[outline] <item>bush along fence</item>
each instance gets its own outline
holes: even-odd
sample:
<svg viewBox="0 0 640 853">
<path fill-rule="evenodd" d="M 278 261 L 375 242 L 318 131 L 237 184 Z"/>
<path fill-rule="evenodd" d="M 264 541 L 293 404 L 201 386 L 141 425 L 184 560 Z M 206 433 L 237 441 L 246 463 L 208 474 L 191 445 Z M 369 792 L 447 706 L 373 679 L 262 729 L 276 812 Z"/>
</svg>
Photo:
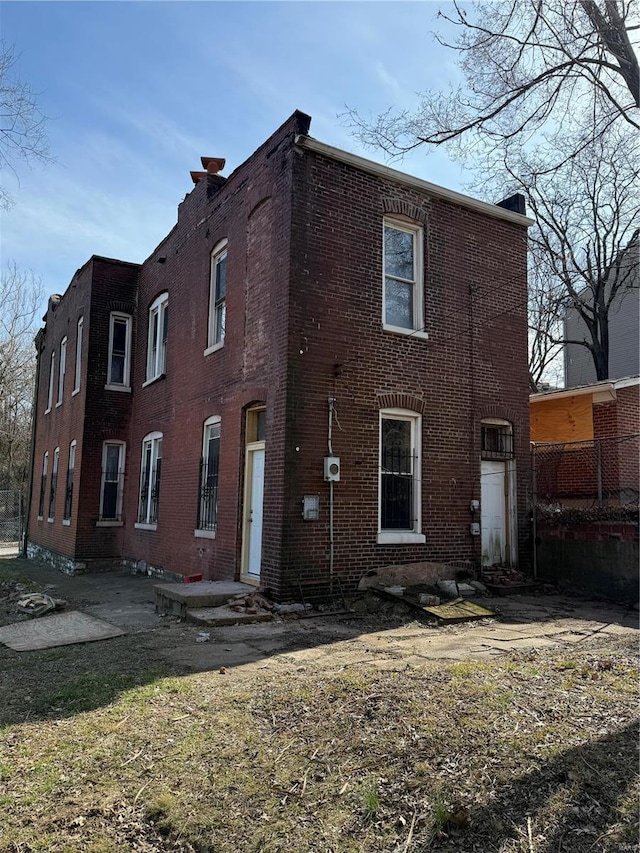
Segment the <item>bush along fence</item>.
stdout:
<svg viewBox="0 0 640 853">
<path fill-rule="evenodd" d="M 640 434 L 587 441 L 532 445 L 532 462 L 534 567 L 537 578 L 575 591 L 630 604 L 638 602 L 638 572 L 639 550 L 638 522 L 640 477 Z"/>
</svg>

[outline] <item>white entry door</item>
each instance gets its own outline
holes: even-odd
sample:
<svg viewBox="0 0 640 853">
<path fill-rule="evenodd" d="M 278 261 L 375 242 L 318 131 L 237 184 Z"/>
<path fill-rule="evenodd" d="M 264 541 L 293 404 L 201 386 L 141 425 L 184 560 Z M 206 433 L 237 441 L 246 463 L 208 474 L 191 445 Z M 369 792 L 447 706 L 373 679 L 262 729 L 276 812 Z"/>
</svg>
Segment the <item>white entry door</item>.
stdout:
<svg viewBox="0 0 640 853">
<path fill-rule="evenodd" d="M 263 506 L 265 459 L 265 447 L 247 449 L 247 467 L 246 474 L 249 493 L 247 497 L 245 516 L 245 542 L 246 554 L 244 563 L 246 575 L 253 579 L 259 579 L 260 574 L 263 519 Z"/>
<path fill-rule="evenodd" d="M 506 473 L 506 465 L 505 461 L 487 460 L 481 460 L 481 525 L 482 565 L 489 566 L 499 563 L 504 563 L 507 557 L 507 527 L 509 515 L 508 510 L 509 504 Z"/>
</svg>

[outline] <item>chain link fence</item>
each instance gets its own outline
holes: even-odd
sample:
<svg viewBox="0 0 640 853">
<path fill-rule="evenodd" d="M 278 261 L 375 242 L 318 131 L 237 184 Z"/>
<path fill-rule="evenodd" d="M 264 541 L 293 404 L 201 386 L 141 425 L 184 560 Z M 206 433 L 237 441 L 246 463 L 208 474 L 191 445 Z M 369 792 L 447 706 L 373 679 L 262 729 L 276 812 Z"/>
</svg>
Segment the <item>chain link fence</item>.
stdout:
<svg viewBox="0 0 640 853">
<path fill-rule="evenodd" d="M 587 441 L 532 445 L 533 485 L 533 504 L 539 515 L 557 514 L 573 510 L 593 511 L 597 515 L 613 520 L 617 518 L 629 518 L 638 509 L 640 480 L 640 434 Z"/>
<path fill-rule="evenodd" d="M 14 490 L 0 490 L 0 544 L 13 543 L 19 543 L 22 539 L 24 521 L 23 506 L 23 497 L 20 491 Z"/>
</svg>

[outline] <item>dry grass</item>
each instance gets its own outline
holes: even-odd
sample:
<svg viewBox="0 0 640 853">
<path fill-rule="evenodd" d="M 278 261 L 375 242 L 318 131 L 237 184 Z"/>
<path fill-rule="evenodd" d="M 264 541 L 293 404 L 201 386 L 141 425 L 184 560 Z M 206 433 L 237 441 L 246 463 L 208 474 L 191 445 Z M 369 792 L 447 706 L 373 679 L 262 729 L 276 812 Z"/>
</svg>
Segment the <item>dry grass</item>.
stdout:
<svg viewBox="0 0 640 853">
<path fill-rule="evenodd" d="M 634 643 L 609 639 L 580 652 L 518 654 L 489 662 L 472 661 L 382 672 L 367 665 L 320 672 L 292 669 L 287 675 L 238 669 L 228 672 L 150 679 L 143 686 L 113 685 L 114 673 L 79 673 L 77 679 L 38 701 L 38 716 L 3 728 L 0 764 L 0 850 L 15 853 L 108 853 L 166 851 L 293 853 L 416 853 L 433 850 L 515 853 L 570 853 L 637 850 L 637 737 L 638 661 Z"/>
</svg>

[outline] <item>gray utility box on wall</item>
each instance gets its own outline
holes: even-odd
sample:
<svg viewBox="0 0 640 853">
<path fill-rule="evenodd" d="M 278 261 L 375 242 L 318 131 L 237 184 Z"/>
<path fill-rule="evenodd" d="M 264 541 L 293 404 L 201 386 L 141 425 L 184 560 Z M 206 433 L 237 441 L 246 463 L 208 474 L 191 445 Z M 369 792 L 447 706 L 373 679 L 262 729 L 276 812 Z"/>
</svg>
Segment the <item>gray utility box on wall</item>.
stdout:
<svg viewBox="0 0 640 853">
<path fill-rule="evenodd" d="M 340 480 L 340 458 L 335 456 L 328 456 L 324 458 L 324 480 L 328 482 L 336 482 Z"/>
</svg>

